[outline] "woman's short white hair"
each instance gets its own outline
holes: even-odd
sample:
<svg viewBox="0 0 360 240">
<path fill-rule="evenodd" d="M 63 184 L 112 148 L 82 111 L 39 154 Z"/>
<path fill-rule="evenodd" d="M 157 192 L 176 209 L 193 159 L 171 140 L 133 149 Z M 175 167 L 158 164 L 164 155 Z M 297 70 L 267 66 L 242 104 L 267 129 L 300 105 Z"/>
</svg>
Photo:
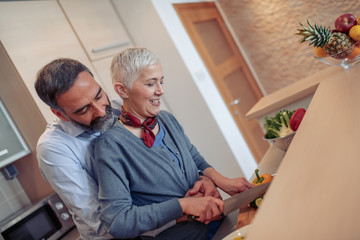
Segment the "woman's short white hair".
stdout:
<svg viewBox="0 0 360 240">
<path fill-rule="evenodd" d="M 145 67 L 160 63 L 158 56 L 146 48 L 142 47 L 130 47 L 123 50 L 114 57 L 111 64 L 111 75 L 113 84 L 117 82 L 122 83 L 130 89 L 132 84 L 139 76 L 141 72 Z"/>
</svg>

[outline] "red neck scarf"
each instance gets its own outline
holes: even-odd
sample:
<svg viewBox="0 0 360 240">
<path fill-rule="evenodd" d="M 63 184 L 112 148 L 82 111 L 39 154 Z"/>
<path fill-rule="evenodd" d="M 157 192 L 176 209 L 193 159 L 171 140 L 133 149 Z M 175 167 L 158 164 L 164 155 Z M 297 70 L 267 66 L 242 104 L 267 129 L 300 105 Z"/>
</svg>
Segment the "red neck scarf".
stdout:
<svg viewBox="0 0 360 240">
<path fill-rule="evenodd" d="M 128 125 L 134 127 L 139 127 L 143 128 L 143 141 L 146 146 L 150 148 L 151 148 L 155 140 L 155 135 L 152 130 L 154 129 L 158 121 L 156 116 L 147 118 L 142 124 L 139 119 L 126 111 L 122 105 L 120 119 L 123 124 Z"/>
</svg>

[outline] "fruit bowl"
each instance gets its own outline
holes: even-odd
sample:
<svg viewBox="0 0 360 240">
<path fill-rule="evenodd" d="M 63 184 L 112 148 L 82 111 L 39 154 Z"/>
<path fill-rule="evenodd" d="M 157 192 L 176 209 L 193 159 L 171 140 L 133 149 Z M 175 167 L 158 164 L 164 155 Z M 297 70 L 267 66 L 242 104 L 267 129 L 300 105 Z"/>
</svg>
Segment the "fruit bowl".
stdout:
<svg viewBox="0 0 360 240">
<path fill-rule="evenodd" d="M 316 59 L 326 64 L 334 66 L 341 66 L 345 69 L 347 69 L 358 63 L 360 63 L 360 41 L 357 42 L 353 44 L 354 48 L 353 52 L 348 56 L 344 58 L 339 57 L 344 54 L 344 51 L 339 52 L 335 54 L 326 56 L 327 57 L 320 57 L 314 56 L 315 58 Z"/>
<path fill-rule="evenodd" d="M 277 147 L 285 151 L 287 151 L 288 148 L 296 132 L 295 131 L 291 133 L 282 137 L 277 138 L 267 139 L 264 135 L 263 139 L 268 141 L 275 145 Z"/>
</svg>

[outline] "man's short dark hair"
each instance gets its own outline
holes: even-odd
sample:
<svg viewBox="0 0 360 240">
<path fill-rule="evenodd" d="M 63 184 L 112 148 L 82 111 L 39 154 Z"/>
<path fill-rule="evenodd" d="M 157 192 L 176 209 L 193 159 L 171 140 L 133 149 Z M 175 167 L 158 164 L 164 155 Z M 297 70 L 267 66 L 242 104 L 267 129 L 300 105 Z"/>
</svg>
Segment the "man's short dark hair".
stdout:
<svg viewBox="0 0 360 240">
<path fill-rule="evenodd" d="M 66 92 L 72 87 L 75 82 L 77 78 L 79 73 L 86 71 L 93 76 L 93 75 L 88 68 L 79 62 L 75 60 L 67 58 L 60 58 L 55 60 L 54 60 L 46 65 L 38 72 L 36 81 L 34 86 L 39 97 L 48 105 L 52 108 L 57 110 L 61 110 L 57 103 L 57 98 Z"/>
</svg>

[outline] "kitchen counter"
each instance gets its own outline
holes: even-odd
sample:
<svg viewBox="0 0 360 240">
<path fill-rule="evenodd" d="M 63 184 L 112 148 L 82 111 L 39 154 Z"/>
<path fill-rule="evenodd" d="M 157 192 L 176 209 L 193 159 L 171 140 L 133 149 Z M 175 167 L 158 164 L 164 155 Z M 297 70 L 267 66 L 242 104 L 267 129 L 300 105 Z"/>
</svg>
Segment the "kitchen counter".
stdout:
<svg viewBox="0 0 360 240">
<path fill-rule="evenodd" d="M 258 166 L 261 175 L 263 173 L 276 174 L 278 169 L 285 154 L 286 153 L 282 150 L 274 146 L 271 146 L 266 152 Z M 230 233 L 238 229 L 238 221 L 239 211 L 234 211 L 227 216 L 217 232 L 216 233 L 213 238 L 213 240 L 220 240 L 222 239 Z M 254 178 L 255 178 L 255 174 L 253 174 L 249 180 L 251 183 Z"/>
<path fill-rule="evenodd" d="M 360 239 L 360 233 L 358 229 L 358 217 L 360 213 L 360 208 L 358 202 L 360 198 L 358 175 L 360 171 L 360 149 L 359 145 L 360 127 L 360 64 L 349 69 L 345 70 L 339 67 L 332 67 L 311 79 L 319 82 L 305 116 L 295 136 L 278 169 L 276 177 L 268 190 L 265 198 L 255 217 L 251 228 L 246 240 L 267 239 Z M 322 79 L 317 79 L 320 75 Z"/>
<path fill-rule="evenodd" d="M 315 93 L 318 86 L 321 81 L 325 80 L 329 76 L 341 74 L 341 68 L 335 66 L 331 67 L 328 67 L 312 76 L 310 76 L 281 89 L 271 94 L 265 96 L 260 99 L 249 111 L 246 116 L 249 120 L 262 117 L 267 114 L 289 104 L 300 100 L 306 97 Z"/>
</svg>

